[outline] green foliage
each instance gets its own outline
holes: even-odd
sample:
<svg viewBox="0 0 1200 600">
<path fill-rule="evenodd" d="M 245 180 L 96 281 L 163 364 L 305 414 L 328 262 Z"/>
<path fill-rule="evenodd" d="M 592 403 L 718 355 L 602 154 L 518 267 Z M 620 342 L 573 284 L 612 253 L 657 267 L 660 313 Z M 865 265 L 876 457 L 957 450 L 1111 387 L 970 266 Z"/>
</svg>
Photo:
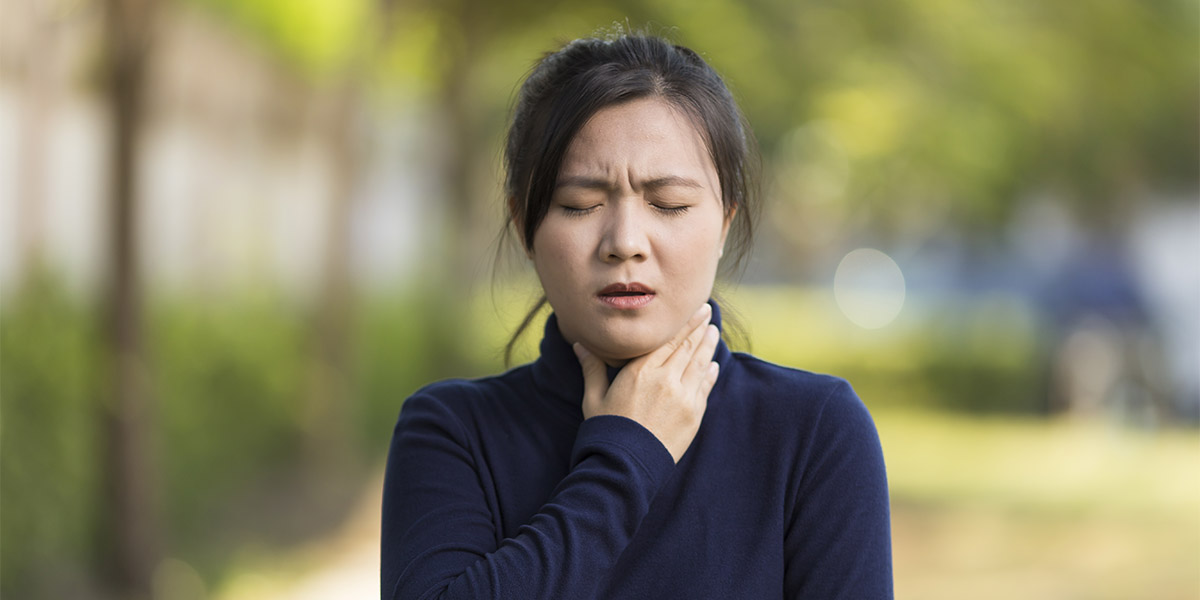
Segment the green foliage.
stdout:
<svg viewBox="0 0 1200 600">
<path fill-rule="evenodd" d="M 153 393 L 160 446 L 167 515 L 173 536 L 183 540 L 194 539 L 209 530 L 213 511 L 233 491 L 293 460 L 302 434 L 301 417 L 306 399 L 307 342 L 303 314 L 272 297 L 248 297 L 214 304 L 197 301 L 179 300 L 155 302 L 147 329 L 147 362 L 153 377 Z"/>
<path fill-rule="evenodd" d="M 1194 132 L 1197 122 L 1197 16 L 1194 3 L 1109 1 L 1088 5 L 1030 2 L 862 1 L 850 3 L 782 3 L 760 0 L 763 18 L 777 21 L 761 31 L 774 36 L 774 52 L 727 71 L 736 85 L 743 71 L 772 70 L 774 85 L 791 90 L 795 102 L 747 107 L 769 149 L 796 127 L 814 123 L 826 123 L 833 135 L 833 148 L 847 163 L 848 181 L 836 199 L 851 208 L 871 209 L 875 224 L 886 228 L 904 222 L 899 212 L 929 210 L 959 224 L 991 225 L 1002 222 L 1021 195 L 1048 188 L 1084 203 L 1092 214 L 1109 215 L 1115 196 L 1137 191 L 1129 186 L 1194 186 L 1200 154 Z M 780 189 L 779 199 L 786 202 L 806 202 L 788 189 Z"/>
<path fill-rule="evenodd" d="M 762 141 L 771 176 L 778 179 L 771 201 L 810 209 L 774 222 L 783 234 L 804 229 L 802 220 L 818 220 L 836 228 L 864 226 L 887 232 L 909 226 L 912 214 L 986 233 L 1007 220 L 1023 197 L 1049 192 L 1075 202 L 1085 217 L 1103 222 L 1121 218 L 1124 197 L 1155 189 L 1194 188 L 1200 163 L 1200 92 L 1196 46 L 1200 16 L 1195 2 L 1106 0 L 1085 5 L 1034 1 L 858 0 L 851 2 L 619 0 L 579 5 L 524 2 L 389 3 L 270 0 L 187 0 L 234 24 L 297 70 L 320 78 L 344 72 L 354 56 L 362 56 L 379 89 L 422 90 L 435 100 L 451 94 L 465 105 L 452 118 L 487 121 L 472 128 L 476 140 L 458 159 L 478 166 L 492 162 L 516 81 L 539 55 L 574 37 L 592 35 L 616 24 L 663 34 L 700 50 L 725 76 Z M 787 174 L 798 167 L 788 145 L 798 133 L 814 127 L 826 133 L 818 154 L 805 156 L 806 177 L 799 183 Z M 386 19 L 395 26 L 385 44 L 364 54 L 363 42 L 384 39 L 375 27 Z M 837 183 L 814 191 L 807 183 L 814 179 Z"/>
<path fill-rule="evenodd" d="M 56 573 L 62 578 L 78 571 L 91 559 L 91 541 L 96 517 L 96 502 L 101 482 L 95 457 L 100 455 L 98 389 L 98 366 L 95 361 L 98 340 L 92 311 L 49 277 L 39 273 L 3 304 L 0 316 L 0 501 L 4 517 L 0 522 L 0 544 L 3 548 L 0 577 L 4 597 L 10 597 L 32 577 Z"/>
<path fill-rule="evenodd" d="M 373 22 L 368 18 L 372 3 L 362 0 L 186 0 L 216 14 L 246 33 L 247 37 L 260 43 L 265 50 L 298 72 L 317 79 L 338 73 L 346 64 L 358 44 L 364 41 L 363 29 Z"/>
<path fill-rule="evenodd" d="M 211 516 L 231 494 L 262 475 L 289 463 L 299 435 L 296 416 L 304 385 L 305 354 L 303 319 L 267 301 L 250 300 L 211 306 L 193 301 L 155 303 L 146 324 L 146 363 L 150 377 L 154 477 L 165 512 L 168 541 L 182 553 L 192 552 L 213 535 Z M 104 446 L 99 426 L 102 368 L 96 309 L 71 297 L 52 277 L 40 277 L 5 302 L 0 313 L 0 397 L 3 418 L 0 493 L 5 515 L 1 528 L 3 595 L 20 595 L 24 585 L 45 586 L 44 579 L 57 571 L 84 573 L 100 549 L 95 539 L 101 508 Z"/>
<path fill-rule="evenodd" d="M 436 298 L 405 294 L 388 294 L 363 299 L 357 308 L 353 338 L 355 361 L 351 366 L 355 400 L 355 433 L 368 460 L 381 460 L 386 454 L 388 443 L 403 400 L 420 387 L 442 378 L 467 376 L 482 373 L 481 367 L 467 349 L 477 340 L 463 329 L 464 321 L 454 316 L 456 312 L 435 304 Z"/>
<path fill-rule="evenodd" d="M 150 378 L 152 463 L 171 556 L 183 557 L 208 577 L 217 578 L 238 558 L 229 547 L 285 543 L 271 513 L 294 512 L 315 499 L 303 497 L 305 485 L 272 491 L 272 486 L 293 485 L 288 475 L 311 468 L 304 450 L 313 443 L 305 413 L 309 407 L 316 341 L 310 310 L 268 292 L 215 299 L 199 297 L 152 298 L 145 321 L 145 364 Z M 50 276 L 23 287 L 0 308 L 0 410 L 1 414 L 0 499 L 5 517 L 1 522 L 3 596 L 20 596 L 58 569 L 85 573 L 94 557 L 103 457 L 98 418 L 102 361 L 95 308 L 71 298 Z M 350 474 L 382 461 L 402 400 L 419 386 L 438 378 L 480 371 L 460 356 L 465 338 L 449 335 L 446 319 L 424 298 L 399 295 L 373 298 L 356 307 L 349 370 L 351 397 L 334 400 L 351 424 L 350 439 L 316 439 L 345 445 L 349 452 L 316 448 L 347 462 L 333 467 Z M 248 531 L 243 524 L 257 519 L 262 526 Z"/>
</svg>

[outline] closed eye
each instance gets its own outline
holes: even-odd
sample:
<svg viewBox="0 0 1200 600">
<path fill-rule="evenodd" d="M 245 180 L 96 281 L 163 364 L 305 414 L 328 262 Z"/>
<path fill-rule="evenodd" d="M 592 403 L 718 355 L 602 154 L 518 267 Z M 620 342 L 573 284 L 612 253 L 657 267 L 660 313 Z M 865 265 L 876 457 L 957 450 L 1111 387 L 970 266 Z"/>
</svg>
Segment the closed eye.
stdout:
<svg viewBox="0 0 1200 600">
<path fill-rule="evenodd" d="M 595 211 L 600 205 L 595 205 L 584 207 L 580 207 L 561 205 L 561 209 L 566 216 L 572 217 L 576 217 L 585 215 Z"/>
<path fill-rule="evenodd" d="M 659 212 L 667 215 L 676 216 L 680 216 L 687 212 L 690 207 L 687 205 L 676 205 L 678 206 L 669 205 L 653 204 L 654 209 Z"/>
</svg>

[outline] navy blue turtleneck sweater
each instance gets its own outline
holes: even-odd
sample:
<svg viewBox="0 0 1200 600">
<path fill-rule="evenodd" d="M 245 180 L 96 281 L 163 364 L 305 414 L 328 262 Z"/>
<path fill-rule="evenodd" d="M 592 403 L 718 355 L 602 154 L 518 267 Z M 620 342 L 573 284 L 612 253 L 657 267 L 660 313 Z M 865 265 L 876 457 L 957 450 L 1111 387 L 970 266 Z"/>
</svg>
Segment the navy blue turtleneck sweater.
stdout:
<svg viewBox="0 0 1200 600">
<path fill-rule="evenodd" d="M 547 320 L 539 360 L 492 378 L 442 381 L 421 389 L 404 402 L 391 442 L 383 499 L 381 578 L 383 598 L 639 599 L 892 598 L 889 508 L 885 469 L 878 436 L 867 410 L 844 380 L 773 365 L 719 345 L 714 356 L 721 369 L 697 435 L 678 464 L 652 433 L 631 419 L 609 415 L 582 419 L 582 370 L 552 316 Z M 714 324 L 721 320 L 714 302 Z"/>
</svg>

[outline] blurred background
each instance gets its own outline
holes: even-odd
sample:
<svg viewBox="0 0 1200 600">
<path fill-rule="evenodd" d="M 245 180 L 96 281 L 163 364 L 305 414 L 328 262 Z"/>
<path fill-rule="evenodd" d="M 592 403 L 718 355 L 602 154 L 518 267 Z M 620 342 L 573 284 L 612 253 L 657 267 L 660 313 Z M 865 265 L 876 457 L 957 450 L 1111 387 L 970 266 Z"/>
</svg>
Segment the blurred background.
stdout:
<svg viewBox="0 0 1200 600">
<path fill-rule="evenodd" d="M 517 85 L 540 55 L 575 37 L 641 26 L 699 50 L 727 79 L 761 143 L 765 202 L 755 252 L 742 276 L 721 284 L 722 303 L 746 331 L 742 347 L 774 362 L 848 377 L 876 417 L 890 473 L 897 598 L 1200 598 L 1200 6 L 1193 0 L 1046 2 L 1031 0 L 620 0 L 587 2 L 379 0 L 0 0 L 0 594 L 7 598 L 299 599 L 377 597 L 379 496 L 388 439 L 403 398 L 430 380 L 501 371 L 504 343 L 539 292 L 521 254 L 501 243 L 500 146 Z M 516 363 L 534 358 L 541 320 L 518 346 Z"/>
</svg>

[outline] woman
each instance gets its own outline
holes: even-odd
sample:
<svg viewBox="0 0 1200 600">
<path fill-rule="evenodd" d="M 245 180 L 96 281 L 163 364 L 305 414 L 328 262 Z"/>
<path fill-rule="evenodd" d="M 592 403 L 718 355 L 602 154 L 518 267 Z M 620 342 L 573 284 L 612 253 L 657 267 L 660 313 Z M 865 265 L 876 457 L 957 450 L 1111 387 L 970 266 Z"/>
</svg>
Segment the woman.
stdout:
<svg viewBox="0 0 1200 600">
<path fill-rule="evenodd" d="M 886 598 L 892 595 L 888 498 L 882 453 L 872 420 L 847 383 L 839 379 L 776 366 L 730 350 L 719 339 L 719 307 L 709 299 L 726 238 L 747 242 L 752 204 L 748 139 L 738 110 L 720 77 L 696 53 L 654 37 L 625 35 L 614 38 L 577 40 L 542 60 L 522 86 L 506 148 L 509 216 L 552 306 L 536 362 L 487 379 L 435 382 L 404 402 L 389 455 L 383 507 L 382 586 L 383 598 Z"/>
</svg>

